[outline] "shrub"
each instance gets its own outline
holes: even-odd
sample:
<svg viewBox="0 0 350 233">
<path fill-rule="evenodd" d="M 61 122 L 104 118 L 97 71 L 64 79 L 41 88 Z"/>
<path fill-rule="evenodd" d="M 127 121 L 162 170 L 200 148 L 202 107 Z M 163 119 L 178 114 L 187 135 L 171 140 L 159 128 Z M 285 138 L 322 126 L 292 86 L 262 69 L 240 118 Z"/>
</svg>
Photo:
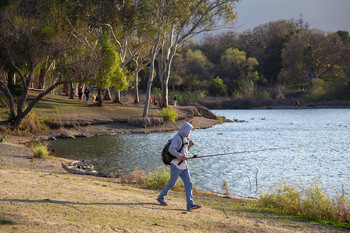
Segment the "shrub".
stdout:
<svg viewBox="0 0 350 233">
<path fill-rule="evenodd" d="M 159 167 L 153 172 L 149 173 L 145 187 L 149 189 L 155 189 L 160 190 L 166 185 L 170 178 L 170 175 L 168 170 L 164 165 Z M 179 186 L 179 182 L 177 180 L 176 185 L 177 186 Z"/>
<path fill-rule="evenodd" d="M 40 144 L 34 147 L 34 157 L 43 158 L 47 156 L 49 154 L 48 149 L 46 144 Z"/>
<path fill-rule="evenodd" d="M 168 108 L 163 108 L 161 112 L 161 114 L 165 121 L 167 121 L 176 122 L 174 121 L 178 119 L 178 117 L 176 111 L 170 106 L 166 107 Z"/>
</svg>

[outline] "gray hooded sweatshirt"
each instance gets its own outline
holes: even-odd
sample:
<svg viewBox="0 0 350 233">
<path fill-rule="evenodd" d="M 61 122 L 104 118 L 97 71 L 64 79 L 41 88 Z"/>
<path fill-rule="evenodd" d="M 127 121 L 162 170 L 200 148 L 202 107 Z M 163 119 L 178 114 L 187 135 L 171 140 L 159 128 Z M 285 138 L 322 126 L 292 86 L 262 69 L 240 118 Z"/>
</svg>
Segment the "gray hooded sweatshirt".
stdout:
<svg viewBox="0 0 350 233">
<path fill-rule="evenodd" d="M 178 158 L 183 158 L 181 157 L 187 156 L 189 148 L 189 140 L 186 136 L 192 129 L 193 127 L 189 122 L 184 122 L 178 132 L 174 137 L 169 147 L 169 151 L 170 153 Z M 187 161 L 183 161 L 179 166 L 178 163 L 182 160 L 177 159 L 173 159 L 170 164 L 174 164 L 177 168 L 183 170 L 187 168 Z M 181 150 L 181 151 L 178 150 L 182 149 Z"/>
</svg>

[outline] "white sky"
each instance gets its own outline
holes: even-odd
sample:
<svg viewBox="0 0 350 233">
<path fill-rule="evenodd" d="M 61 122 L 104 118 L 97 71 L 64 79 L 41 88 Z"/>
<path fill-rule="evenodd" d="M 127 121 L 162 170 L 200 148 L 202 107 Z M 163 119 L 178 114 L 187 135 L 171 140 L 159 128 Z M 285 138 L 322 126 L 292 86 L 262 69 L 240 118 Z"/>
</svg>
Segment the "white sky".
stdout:
<svg viewBox="0 0 350 233">
<path fill-rule="evenodd" d="M 332 31 L 343 30 L 350 31 L 350 0 L 241 0 L 235 10 L 238 12 L 238 18 L 235 31 L 241 32 L 271 21 L 276 21 L 282 19 L 298 19 L 301 13 L 305 22 L 309 23 L 310 28 L 317 28 L 326 31 Z"/>
</svg>

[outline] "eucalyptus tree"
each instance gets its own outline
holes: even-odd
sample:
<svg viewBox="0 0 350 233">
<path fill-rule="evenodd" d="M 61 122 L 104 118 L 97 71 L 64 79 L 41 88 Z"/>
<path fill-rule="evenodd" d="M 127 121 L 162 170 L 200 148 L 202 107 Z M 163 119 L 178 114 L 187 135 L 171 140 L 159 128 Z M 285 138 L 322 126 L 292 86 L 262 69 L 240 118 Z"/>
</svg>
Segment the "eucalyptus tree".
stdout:
<svg viewBox="0 0 350 233">
<path fill-rule="evenodd" d="M 178 48 L 184 45 L 189 40 L 201 33 L 215 30 L 222 27 L 219 23 L 225 24 L 234 23 L 236 16 L 233 9 L 238 0 L 181 0 L 164 0 L 165 11 L 163 10 L 159 13 L 163 14 L 164 20 L 167 24 L 166 33 L 160 42 L 161 48 L 158 58 L 160 62 L 158 67 L 162 93 L 162 106 L 165 107 L 168 105 L 168 85 L 172 62 Z"/>
<path fill-rule="evenodd" d="M 80 78 L 89 76 L 94 67 L 94 59 L 90 59 L 89 54 L 74 43 L 70 36 L 65 33 L 59 26 L 61 22 L 60 17 L 55 10 L 56 5 L 54 1 L 30 1 L 19 0 L 17 1 L 8 1 L 0 10 L 0 64 L 4 67 L 9 67 L 20 77 L 21 92 L 19 96 L 15 96 L 4 82 L 0 81 L 0 91 L 4 92 L 8 100 L 11 117 L 15 127 L 19 126 L 26 115 L 31 111 L 35 104 L 56 87 L 62 84 L 71 82 Z M 54 68 L 52 83 L 41 93 L 28 102 L 28 92 L 35 75 L 42 69 L 48 69 L 49 67 L 40 65 L 48 60 L 52 60 Z M 84 67 L 90 67 L 89 71 Z"/>
</svg>

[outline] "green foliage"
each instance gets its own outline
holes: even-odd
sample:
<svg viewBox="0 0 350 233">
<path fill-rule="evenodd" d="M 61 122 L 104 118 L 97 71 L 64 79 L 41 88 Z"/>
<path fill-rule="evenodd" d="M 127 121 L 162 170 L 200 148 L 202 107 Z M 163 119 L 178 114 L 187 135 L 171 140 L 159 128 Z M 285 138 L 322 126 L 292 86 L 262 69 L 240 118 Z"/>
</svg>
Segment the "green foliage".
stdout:
<svg viewBox="0 0 350 233">
<path fill-rule="evenodd" d="M 218 77 L 217 77 L 211 81 L 209 87 L 209 93 L 213 96 L 226 96 L 227 94 L 228 87 L 223 82 L 223 80 Z"/>
<path fill-rule="evenodd" d="M 92 82 L 94 84 L 99 88 L 108 88 L 112 86 L 118 90 L 122 90 L 126 89 L 127 85 L 127 78 L 123 70 L 120 66 L 121 60 L 120 54 L 116 52 L 116 48 L 112 43 L 108 42 L 107 38 L 103 37 L 103 38 L 100 42 L 101 47 L 100 56 L 101 56 L 100 61 L 100 65 L 97 74 Z"/>
<path fill-rule="evenodd" d="M 48 148 L 47 144 L 40 144 L 34 147 L 34 156 L 39 158 L 43 158 L 47 156 L 49 154 L 48 149 Z"/>
<path fill-rule="evenodd" d="M 282 181 L 271 188 L 270 193 L 261 193 L 257 203 L 257 207 L 277 210 L 283 213 L 314 219 L 320 221 L 329 221 L 346 223 L 350 223 L 350 208 L 349 195 L 342 192 L 342 194 L 334 199 L 329 197 L 324 189 L 322 189 L 318 181 L 315 179 L 307 185 L 299 184 L 289 184 L 284 181 Z"/>
<path fill-rule="evenodd" d="M 340 99 L 345 98 L 348 92 L 349 80 L 345 73 L 341 72 L 338 73 L 334 73 L 334 75 L 329 77 L 325 77 L 324 79 L 313 79 L 311 89 L 309 94 L 308 97 L 311 101 L 322 101 L 336 99 Z"/>
<path fill-rule="evenodd" d="M 262 88 L 258 88 L 256 92 L 256 97 L 260 98 L 261 99 L 271 99 L 271 95 L 270 94 L 266 89 Z"/>
<path fill-rule="evenodd" d="M 324 80 L 320 79 L 313 79 L 312 82 L 312 86 L 310 92 L 308 96 L 311 101 L 317 101 L 326 100 L 327 96 L 327 84 Z"/>
<path fill-rule="evenodd" d="M 192 91 L 188 91 L 180 92 L 176 92 L 177 95 L 179 100 L 178 99 L 179 104 L 183 105 L 191 103 L 201 99 L 207 96 L 207 95 L 206 91 L 196 90 Z M 175 94 L 174 92 L 173 94 Z"/>
<path fill-rule="evenodd" d="M 253 81 L 249 79 L 240 79 L 237 81 L 239 88 L 239 92 L 243 98 L 252 98 L 254 94 L 255 90 L 255 86 Z"/>
<path fill-rule="evenodd" d="M 165 165 L 158 167 L 155 171 L 148 174 L 148 176 L 145 187 L 149 189 L 154 189 L 159 190 L 163 188 L 166 185 L 170 178 L 170 175 L 168 170 Z M 177 180 L 176 185 L 179 185 L 179 183 Z"/>
<path fill-rule="evenodd" d="M 176 111 L 170 106 L 166 107 L 168 108 L 163 108 L 161 112 L 161 114 L 165 121 L 169 121 L 174 123 L 178 118 Z"/>
</svg>

